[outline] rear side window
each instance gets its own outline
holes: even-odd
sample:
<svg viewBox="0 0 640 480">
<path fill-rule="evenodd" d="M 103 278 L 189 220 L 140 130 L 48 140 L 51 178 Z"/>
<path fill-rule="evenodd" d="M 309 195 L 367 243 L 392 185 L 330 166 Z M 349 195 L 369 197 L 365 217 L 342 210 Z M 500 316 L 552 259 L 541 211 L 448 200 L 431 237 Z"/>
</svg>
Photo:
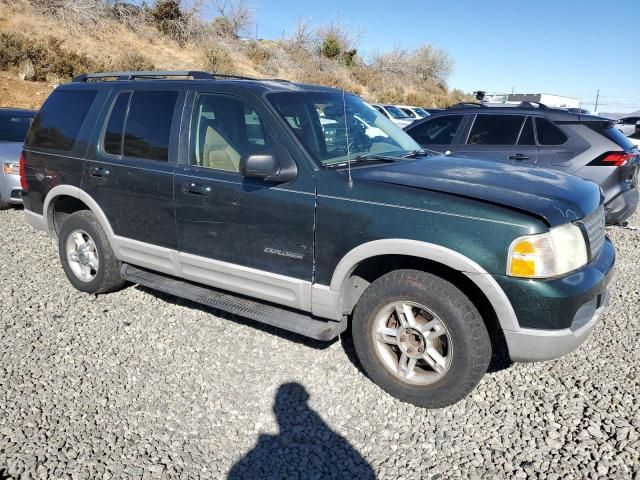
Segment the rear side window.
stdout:
<svg viewBox="0 0 640 480">
<path fill-rule="evenodd" d="M 21 115 L 16 115 L 0 113 L 0 142 L 11 142 L 20 143 L 24 141 L 27 132 L 32 120 L 32 117 Z"/>
<path fill-rule="evenodd" d="M 128 114 L 125 120 L 123 148 L 123 155 L 131 157 L 168 162 L 169 142 L 174 111 L 179 92 L 159 91 L 135 91 L 132 95 L 129 106 Z"/>
<path fill-rule="evenodd" d="M 561 130 L 548 120 L 539 117 L 535 119 L 538 143 L 542 145 L 548 146 L 561 145 L 567 142 L 568 138 Z"/>
<path fill-rule="evenodd" d="M 462 121 L 463 115 L 449 115 L 431 119 L 424 122 L 411 129 L 408 133 L 415 140 L 420 144 L 445 145 L 451 145 L 453 142 L 458 129 Z"/>
<path fill-rule="evenodd" d="M 78 91 L 67 90 L 63 91 L 57 90 L 50 95 L 38 113 L 28 134 L 26 144 L 32 148 L 40 148 L 64 151 L 69 151 L 73 149 L 78 133 L 92 104 L 97 92 L 88 90 Z"/>
<path fill-rule="evenodd" d="M 467 144 L 476 145 L 515 145 L 526 117 L 517 115 L 477 115 L 468 138 Z"/>
<path fill-rule="evenodd" d="M 119 94 L 112 108 L 105 132 L 103 144 L 104 151 L 109 154 L 121 156 L 122 154 L 123 134 L 125 118 L 131 94 L 130 92 L 124 92 Z"/>
</svg>

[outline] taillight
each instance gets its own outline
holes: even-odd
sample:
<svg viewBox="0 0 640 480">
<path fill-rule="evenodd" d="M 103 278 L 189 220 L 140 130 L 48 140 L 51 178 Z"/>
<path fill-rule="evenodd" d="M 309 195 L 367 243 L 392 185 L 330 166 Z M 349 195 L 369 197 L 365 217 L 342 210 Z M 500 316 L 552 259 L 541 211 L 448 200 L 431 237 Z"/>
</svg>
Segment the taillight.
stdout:
<svg viewBox="0 0 640 480">
<path fill-rule="evenodd" d="M 601 155 L 593 161 L 588 164 L 594 166 L 606 166 L 619 167 L 635 161 L 636 157 L 636 153 L 618 152 L 608 152 Z"/>
<path fill-rule="evenodd" d="M 21 152 L 19 160 L 19 172 L 21 185 L 21 189 L 24 191 L 28 191 L 28 185 L 26 177 L 25 161 L 24 152 Z"/>
</svg>

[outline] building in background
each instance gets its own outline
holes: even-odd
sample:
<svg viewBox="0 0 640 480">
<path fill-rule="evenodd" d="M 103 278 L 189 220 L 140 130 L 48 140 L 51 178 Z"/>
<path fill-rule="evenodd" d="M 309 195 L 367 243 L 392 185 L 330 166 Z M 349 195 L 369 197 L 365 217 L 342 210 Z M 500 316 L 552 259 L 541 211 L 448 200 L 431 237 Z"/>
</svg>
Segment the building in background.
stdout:
<svg viewBox="0 0 640 480">
<path fill-rule="evenodd" d="M 549 107 L 558 108 L 566 108 L 579 109 L 581 105 L 579 100 L 575 98 L 550 94 L 544 93 L 529 94 L 513 93 L 509 94 L 503 93 L 485 94 L 482 102 L 489 104 L 497 104 L 516 105 L 525 102 L 541 103 Z"/>
</svg>

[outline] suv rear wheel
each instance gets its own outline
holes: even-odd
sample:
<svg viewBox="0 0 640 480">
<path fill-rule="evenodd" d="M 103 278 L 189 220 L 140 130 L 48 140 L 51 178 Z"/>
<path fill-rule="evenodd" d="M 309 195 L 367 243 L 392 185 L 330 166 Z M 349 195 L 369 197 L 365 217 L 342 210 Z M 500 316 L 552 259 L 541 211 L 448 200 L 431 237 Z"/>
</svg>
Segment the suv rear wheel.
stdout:
<svg viewBox="0 0 640 480">
<path fill-rule="evenodd" d="M 93 213 L 87 210 L 83 210 L 72 214 L 63 222 L 59 237 L 59 253 L 61 262 L 66 275 L 75 288 L 81 291 L 94 294 L 111 292 L 122 288 L 126 283 L 120 275 L 121 262 L 114 255 L 106 235 Z"/>
<path fill-rule="evenodd" d="M 468 297 L 452 284 L 441 278 L 425 272 L 413 270 L 397 270 L 380 277 L 366 289 L 355 308 L 352 331 L 355 350 L 365 370 L 372 380 L 393 396 L 418 406 L 430 408 L 451 405 L 466 396 L 480 381 L 488 367 L 491 356 L 491 343 L 486 327 L 481 316 Z"/>
</svg>

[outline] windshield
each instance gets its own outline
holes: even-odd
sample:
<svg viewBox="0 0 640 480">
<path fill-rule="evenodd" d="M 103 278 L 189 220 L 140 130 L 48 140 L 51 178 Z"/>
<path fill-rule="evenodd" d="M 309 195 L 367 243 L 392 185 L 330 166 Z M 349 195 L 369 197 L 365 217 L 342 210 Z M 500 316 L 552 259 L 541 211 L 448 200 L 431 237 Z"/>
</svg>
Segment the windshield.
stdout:
<svg viewBox="0 0 640 480">
<path fill-rule="evenodd" d="M 0 113 L 0 142 L 13 142 L 20 143 L 24 142 L 25 137 L 33 118 L 18 115 L 4 114 Z"/>
<path fill-rule="evenodd" d="M 386 106 L 384 107 L 387 111 L 392 117 L 397 119 L 404 118 L 409 118 L 407 114 L 397 107 L 393 106 Z"/>
<path fill-rule="evenodd" d="M 289 125 L 296 136 L 314 158 L 324 165 L 339 163 L 347 161 L 347 150 L 352 159 L 362 155 L 372 154 L 399 157 L 409 152 L 420 150 L 420 146 L 403 131 L 373 107 L 354 95 L 335 92 L 284 92 L 269 94 L 267 98 Z"/>
</svg>

